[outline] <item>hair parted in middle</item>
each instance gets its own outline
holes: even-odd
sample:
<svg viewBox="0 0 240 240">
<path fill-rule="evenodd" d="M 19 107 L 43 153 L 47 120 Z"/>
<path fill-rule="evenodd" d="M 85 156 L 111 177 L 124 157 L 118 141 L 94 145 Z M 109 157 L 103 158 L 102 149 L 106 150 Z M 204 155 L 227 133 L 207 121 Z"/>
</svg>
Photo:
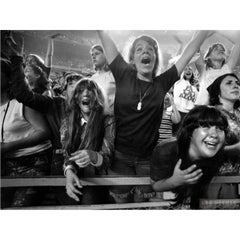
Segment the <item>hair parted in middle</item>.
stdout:
<svg viewBox="0 0 240 240">
<path fill-rule="evenodd" d="M 130 46 L 127 58 L 130 65 L 135 68 L 135 66 L 133 60 L 136 46 L 137 42 L 141 40 L 145 41 L 151 45 L 154 49 L 154 50 L 156 57 L 155 65 L 154 66 L 152 76 L 153 74 L 153 77 L 157 76 L 161 70 L 162 58 L 161 52 L 157 40 L 152 37 L 151 37 L 147 35 L 142 35 L 138 37 L 134 39 L 134 40 Z"/>
<path fill-rule="evenodd" d="M 66 128 L 65 135 L 63 138 L 63 148 L 68 155 L 77 150 L 84 149 L 88 149 L 97 151 L 102 144 L 100 140 L 103 139 L 104 131 L 104 126 L 103 128 L 104 120 L 104 97 L 102 91 L 94 81 L 86 78 L 83 78 L 76 83 L 73 95 L 70 101 L 70 105 L 68 106 L 66 115 L 63 121 L 64 127 Z M 79 103 L 79 98 L 85 89 L 87 89 L 93 93 L 91 100 L 94 104 L 89 116 L 85 130 L 82 129 L 81 122 L 82 115 Z"/>
</svg>

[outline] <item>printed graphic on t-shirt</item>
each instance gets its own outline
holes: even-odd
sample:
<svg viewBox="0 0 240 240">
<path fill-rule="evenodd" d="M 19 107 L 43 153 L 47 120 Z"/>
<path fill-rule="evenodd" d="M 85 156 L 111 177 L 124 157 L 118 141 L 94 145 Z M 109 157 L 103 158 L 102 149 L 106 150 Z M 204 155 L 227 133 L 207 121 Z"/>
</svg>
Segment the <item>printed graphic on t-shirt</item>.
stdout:
<svg viewBox="0 0 240 240">
<path fill-rule="evenodd" d="M 179 97 L 185 99 L 189 101 L 195 102 L 196 98 L 196 94 L 193 89 L 192 86 L 187 86 L 180 95 Z"/>
</svg>

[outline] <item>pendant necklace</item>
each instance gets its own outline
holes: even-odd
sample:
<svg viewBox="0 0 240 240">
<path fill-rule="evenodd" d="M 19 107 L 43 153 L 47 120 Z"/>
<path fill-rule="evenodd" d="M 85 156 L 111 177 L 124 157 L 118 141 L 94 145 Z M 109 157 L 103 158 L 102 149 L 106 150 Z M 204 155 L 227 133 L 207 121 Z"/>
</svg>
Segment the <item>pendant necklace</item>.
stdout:
<svg viewBox="0 0 240 240">
<path fill-rule="evenodd" d="M 142 93 L 140 83 L 138 82 L 139 94 L 139 101 L 137 105 L 137 110 L 140 111 L 141 111 L 142 107 L 142 102 L 144 98 L 145 98 L 147 93 L 148 93 L 152 86 L 152 84 L 148 84 L 150 85 L 148 86 L 142 96 Z M 137 81 L 139 81 L 141 80 L 137 79 Z"/>
</svg>

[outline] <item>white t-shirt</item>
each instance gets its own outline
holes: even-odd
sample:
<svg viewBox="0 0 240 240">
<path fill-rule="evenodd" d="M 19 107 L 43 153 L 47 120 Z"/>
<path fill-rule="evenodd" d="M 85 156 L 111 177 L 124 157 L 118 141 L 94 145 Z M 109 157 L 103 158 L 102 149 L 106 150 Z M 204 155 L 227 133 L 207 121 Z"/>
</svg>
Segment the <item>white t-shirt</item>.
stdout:
<svg viewBox="0 0 240 240">
<path fill-rule="evenodd" d="M 101 89 L 103 93 L 105 100 L 105 113 L 112 115 L 114 114 L 114 107 L 115 93 L 115 89 L 116 87 L 114 78 L 112 73 L 110 72 L 112 71 L 109 71 L 105 72 L 97 72 L 90 78 L 95 81 Z"/>
<path fill-rule="evenodd" d="M 227 73 L 231 73 L 232 72 L 230 68 L 227 64 L 224 64 L 221 69 L 215 69 L 211 68 L 207 70 L 204 72 L 200 82 L 200 87 L 197 99 L 195 104 L 198 105 L 208 105 L 209 103 L 209 94 L 207 90 L 208 87 L 219 77 Z"/>
<path fill-rule="evenodd" d="M 183 79 L 178 80 L 174 85 L 173 93 L 174 97 L 174 102 L 178 111 L 185 113 L 187 113 L 195 106 L 195 102 L 197 97 L 198 92 L 196 87 L 190 84 L 189 81 L 186 80 L 182 78 Z"/>
</svg>

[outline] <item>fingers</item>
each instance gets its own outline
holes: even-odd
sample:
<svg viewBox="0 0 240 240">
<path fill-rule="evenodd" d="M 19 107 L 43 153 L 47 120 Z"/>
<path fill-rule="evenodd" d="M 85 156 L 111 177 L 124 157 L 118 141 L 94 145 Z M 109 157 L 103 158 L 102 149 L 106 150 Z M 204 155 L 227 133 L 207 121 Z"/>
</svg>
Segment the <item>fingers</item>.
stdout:
<svg viewBox="0 0 240 240">
<path fill-rule="evenodd" d="M 183 160 L 179 159 L 175 166 L 175 169 L 180 169 L 180 168 L 182 161 Z"/>
<path fill-rule="evenodd" d="M 74 200 L 78 201 L 80 200 L 78 196 L 78 195 L 82 195 L 82 194 L 75 186 L 71 184 L 67 184 L 66 189 L 68 191 L 66 191 L 69 197 L 73 198 Z"/>
<path fill-rule="evenodd" d="M 193 172 L 190 174 L 185 175 L 185 179 L 187 183 L 191 184 L 195 184 L 202 176 L 203 174 L 201 169 L 197 169 L 197 170 Z"/>
<path fill-rule="evenodd" d="M 186 175 L 192 173 L 195 169 L 196 171 L 197 166 L 194 164 L 192 165 L 191 166 L 184 170 L 183 171 L 184 175 L 185 173 Z"/>
<path fill-rule="evenodd" d="M 87 151 L 83 150 L 79 150 L 71 154 L 71 157 L 68 159 L 71 161 L 75 161 L 75 162 L 79 167 L 83 168 L 89 165 L 91 160 L 89 155 Z"/>
<path fill-rule="evenodd" d="M 78 188 L 82 188 L 81 184 L 78 178 L 79 177 L 74 177 L 73 180 L 67 183 L 66 188 L 67 191 L 66 191 L 69 197 L 73 198 L 74 200 L 78 201 L 80 200 L 78 196 L 78 195 L 82 195 L 81 191 L 78 190 Z"/>
</svg>

